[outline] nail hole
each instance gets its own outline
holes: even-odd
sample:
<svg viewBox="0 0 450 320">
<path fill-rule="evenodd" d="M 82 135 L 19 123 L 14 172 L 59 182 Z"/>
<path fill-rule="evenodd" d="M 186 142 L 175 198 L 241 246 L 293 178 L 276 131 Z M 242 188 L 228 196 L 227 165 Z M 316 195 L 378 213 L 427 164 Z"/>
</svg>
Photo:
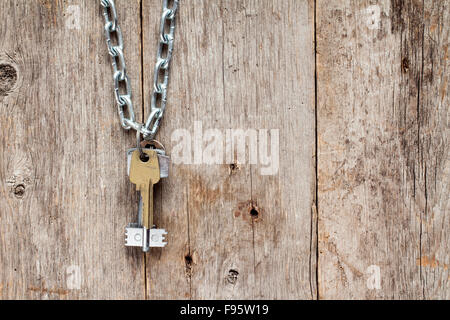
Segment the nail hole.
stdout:
<svg viewBox="0 0 450 320">
<path fill-rule="evenodd" d="M 17 80 L 17 72 L 13 66 L 4 64 L 0 64 L 0 96 L 7 96 L 15 84 Z"/>
<path fill-rule="evenodd" d="M 254 218 L 258 218 L 259 214 L 259 213 L 256 207 L 252 207 L 251 212 L 250 210 L 250 215 Z"/>
<path fill-rule="evenodd" d="M 228 275 L 227 274 L 227 279 L 228 283 L 233 284 L 233 285 L 236 284 L 238 278 L 239 272 L 237 270 L 231 269 L 230 268 Z"/>
<path fill-rule="evenodd" d="M 190 268 L 192 266 L 192 262 L 193 262 L 192 258 L 189 254 L 185 256 L 185 259 L 186 267 Z"/>
<path fill-rule="evenodd" d="M 230 167 L 230 172 L 231 174 L 237 171 L 238 169 L 239 171 L 239 165 L 235 163 L 231 163 L 229 167 Z"/>
<path fill-rule="evenodd" d="M 409 62 L 408 58 L 403 58 L 402 63 L 402 70 L 405 74 L 409 69 Z"/>
<path fill-rule="evenodd" d="M 192 275 L 193 267 L 192 268 L 193 263 L 193 259 L 191 255 L 189 254 L 188 253 L 185 257 L 185 274 L 188 279 L 191 279 Z"/>
<path fill-rule="evenodd" d="M 18 198 L 23 198 L 25 193 L 25 185 L 23 184 L 19 184 L 14 187 L 14 195 Z"/>
</svg>

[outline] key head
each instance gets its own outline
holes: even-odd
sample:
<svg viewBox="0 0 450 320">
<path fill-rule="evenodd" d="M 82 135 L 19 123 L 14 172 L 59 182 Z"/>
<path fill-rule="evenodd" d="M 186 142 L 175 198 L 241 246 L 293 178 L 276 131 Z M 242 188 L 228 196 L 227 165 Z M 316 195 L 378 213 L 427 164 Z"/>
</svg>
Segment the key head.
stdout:
<svg viewBox="0 0 450 320">
<path fill-rule="evenodd" d="M 151 180 L 151 184 L 156 184 L 160 179 L 160 171 L 157 153 L 155 150 L 147 149 L 142 150 L 148 156 L 141 159 L 141 156 L 139 150 L 135 150 L 132 155 L 131 159 L 129 177 L 131 182 L 137 185 L 138 190 L 143 185 L 148 185 Z"/>
<path fill-rule="evenodd" d="M 169 172 L 170 158 L 166 155 L 165 154 L 163 150 L 158 149 L 154 149 L 157 153 L 158 157 L 160 172 L 160 178 L 167 178 L 169 174 Z M 128 150 L 127 151 L 127 173 L 129 177 L 130 172 L 130 168 L 132 155 L 135 150 L 137 150 L 137 148 L 132 148 Z"/>
</svg>

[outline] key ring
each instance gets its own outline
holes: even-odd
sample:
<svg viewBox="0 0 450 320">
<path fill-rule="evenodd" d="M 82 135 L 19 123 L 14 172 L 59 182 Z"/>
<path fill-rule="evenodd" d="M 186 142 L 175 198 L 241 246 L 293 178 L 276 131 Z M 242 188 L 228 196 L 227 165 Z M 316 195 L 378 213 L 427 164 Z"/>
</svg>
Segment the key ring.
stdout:
<svg viewBox="0 0 450 320">
<path fill-rule="evenodd" d="M 141 124 L 136 132 L 136 138 L 137 148 L 139 151 L 140 155 L 140 159 L 145 162 L 146 160 L 147 155 L 143 150 L 143 145 L 148 145 L 152 146 L 155 151 L 159 154 L 165 155 L 166 149 L 165 151 L 165 146 L 159 141 L 154 139 L 149 141 L 144 140 L 142 142 L 140 128 L 141 130 L 142 125 Z"/>
<path fill-rule="evenodd" d="M 139 150 L 141 161 L 144 155 L 144 153 L 142 149 L 141 142 L 141 134 L 140 130 L 142 126 L 141 124 L 136 132 L 136 136 L 137 148 Z"/>
<path fill-rule="evenodd" d="M 165 147 L 160 141 L 153 139 L 154 140 L 146 141 L 145 140 L 146 145 L 148 145 L 152 146 L 155 150 L 156 151 L 161 154 L 165 154 L 166 150 Z"/>
</svg>

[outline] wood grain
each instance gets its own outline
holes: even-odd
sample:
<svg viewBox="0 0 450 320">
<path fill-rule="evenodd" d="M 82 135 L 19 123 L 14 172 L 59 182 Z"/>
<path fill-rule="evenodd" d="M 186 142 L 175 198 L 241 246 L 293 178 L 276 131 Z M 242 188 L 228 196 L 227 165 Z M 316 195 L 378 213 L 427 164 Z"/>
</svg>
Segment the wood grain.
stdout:
<svg viewBox="0 0 450 320">
<path fill-rule="evenodd" d="M 164 143 L 173 160 L 168 178 L 162 180 L 155 188 L 155 224 L 169 231 L 167 248 L 153 249 L 147 255 L 124 246 L 124 226 L 137 218 L 137 195 L 126 175 L 125 151 L 135 143 L 134 133 L 120 129 L 113 93 L 112 71 L 103 33 L 103 17 L 99 1 L 0 0 L 0 242 L 0 299 L 449 299 L 449 240 L 448 201 L 450 171 L 448 157 L 448 83 L 449 1 L 385 0 L 376 1 L 250 0 L 185 0 L 180 2 L 166 114 L 157 138 Z M 115 1 L 125 42 L 125 54 L 137 119 L 144 120 L 149 111 L 161 9 L 161 0 Z M 271 130 L 267 143 L 279 136 L 279 145 L 268 149 L 279 152 L 279 168 L 272 174 L 262 175 L 261 143 L 266 141 L 264 135 L 257 137 L 257 150 L 246 150 L 244 162 L 235 154 L 214 164 L 177 162 L 178 131 L 190 136 L 191 157 L 211 142 L 194 137 L 201 124 L 201 133 L 214 128 L 225 142 L 228 129 Z M 256 163 L 249 162 L 251 156 L 256 156 Z"/>
<path fill-rule="evenodd" d="M 337 2 L 317 1 L 318 137 L 319 271 L 319 292 L 321 298 L 390 299 L 444 299 L 449 297 L 448 270 L 449 255 L 448 212 L 449 179 L 447 114 L 448 110 L 448 1 L 379 1 L 374 5 L 372 1 L 343 1 Z M 380 271 L 381 282 L 378 288 L 372 280 L 378 267 Z"/>
<path fill-rule="evenodd" d="M 0 65 L 12 66 L 17 71 L 17 81 L 9 91 L 0 95 L 0 187 L 2 199 L 0 203 L 0 293 L 1 299 L 35 299 L 114 298 L 137 299 L 144 298 L 143 256 L 123 246 L 125 225 L 136 217 L 136 198 L 134 188 L 126 179 L 125 152 L 135 139 L 119 127 L 112 87 L 112 73 L 103 33 L 102 11 L 97 1 L 11 1 L 1 0 L 0 5 L 0 32 L 2 43 L 0 50 Z M 137 2 L 118 1 L 118 9 L 121 14 L 121 27 L 126 36 L 127 60 L 133 88 L 139 88 L 140 74 L 140 37 L 134 31 L 139 29 L 139 6 Z M 80 29 L 73 28 L 71 5 L 76 5 L 80 13 Z M 141 101 L 140 90 L 134 90 L 134 101 L 138 107 Z"/>
<path fill-rule="evenodd" d="M 306 1 L 192 1 L 181 1 L 177 19 L 176 45 L 169 91 L 169 102 L 163 128 L 159 136 L 171 151 L 177 141 L 171 141 L 171 135 L 175 129 L 185 128 L 193 135 L 195 122 L 201 122 L 204 132 L 209 129 L 218 129 L 225 135 L 225 129 L 279 129 L 279 141 L 280 169 L 273 175 L 261 175 L 261 165 L 249 165 L 249 153 L 245 163 L 225 163 L 217 165 L 172 165 L 170 178 L 162 182 L 159 225 L 171 229 L 168 248 L 151 253 L 147 262 L 148 298 L 239 299 L 309 299 L 315 296 L 315 267 L 311 255 L 315 256 L 314 235 L 311 231 L 312 208 L 315 187 L 314 170 L 314 98 L 313 3 Z M 144 1 L 144 88 L 152 88 L 156 24 L 161 10 L 159 1 Z M 201 144 L 205 147 L 207 141 L 192 141 L 192 146 Z M 249 214 L 253 208 L 259 212 L 258 216 Z"/>
</svg>

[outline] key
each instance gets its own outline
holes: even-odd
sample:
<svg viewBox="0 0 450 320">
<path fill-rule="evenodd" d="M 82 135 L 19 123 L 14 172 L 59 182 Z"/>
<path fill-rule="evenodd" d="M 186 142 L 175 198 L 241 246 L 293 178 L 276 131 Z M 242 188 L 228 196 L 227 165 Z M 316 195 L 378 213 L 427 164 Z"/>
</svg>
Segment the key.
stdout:
<svg viewBox="0 0 450 320">
<path fill-rule="evenodd" d="M 153 149 L 157 152 L 158 160 L 160 168 L 160 178 L 167 178 L 169 174 L 169 170 L 170 158 L 166 156 L 164 151 L 159 149 Z M 137 150 L 137 148 L 132 148 L 127 151 L 127 168 L 128 176 L 130 173 L 130 168 L 132 156 L 133 152 Z M 144 153 L 147 150 L 152 150 L 143 148 Z"/>
<path fill-rule="evenodd" d="M 129 224 L 126 230 L 126 246 L 141 246 L 144 251 L 148 251 L 150 247 L 164 247 L 166 244 L 164 237 L 167 233 L 162 229 L 153 229 L 153 185 L 159 182 L 160 178 L 168 176 L 169 157 L 165 156 L 164 151 L 153 149 L 142 149 L 147 156 L 146 161 L 141 160 L 139 150 L 135 149 L 131 149 L 127 153 L 129 180 L 136 185 L 136 190 L 140 192 L 139 219 L 139 223 Z"/>
<path fill-rule="evenodd" d="M 142 225 L 144 228 L 149 229 L 153 226 L 153 185 L 159 182 L 160 178 L 160 174 L 159 163 L 156 151 L 154 150 L 146 150 L 142 152 L 148 156 L 145 162 L 140 158 L 140 153 L 137 149 L 132 155 L 130 167 L 130 181 L 136 185 L 136 189 L 140 192 L 143 201 L 142 216 Z"/>
</svg>

